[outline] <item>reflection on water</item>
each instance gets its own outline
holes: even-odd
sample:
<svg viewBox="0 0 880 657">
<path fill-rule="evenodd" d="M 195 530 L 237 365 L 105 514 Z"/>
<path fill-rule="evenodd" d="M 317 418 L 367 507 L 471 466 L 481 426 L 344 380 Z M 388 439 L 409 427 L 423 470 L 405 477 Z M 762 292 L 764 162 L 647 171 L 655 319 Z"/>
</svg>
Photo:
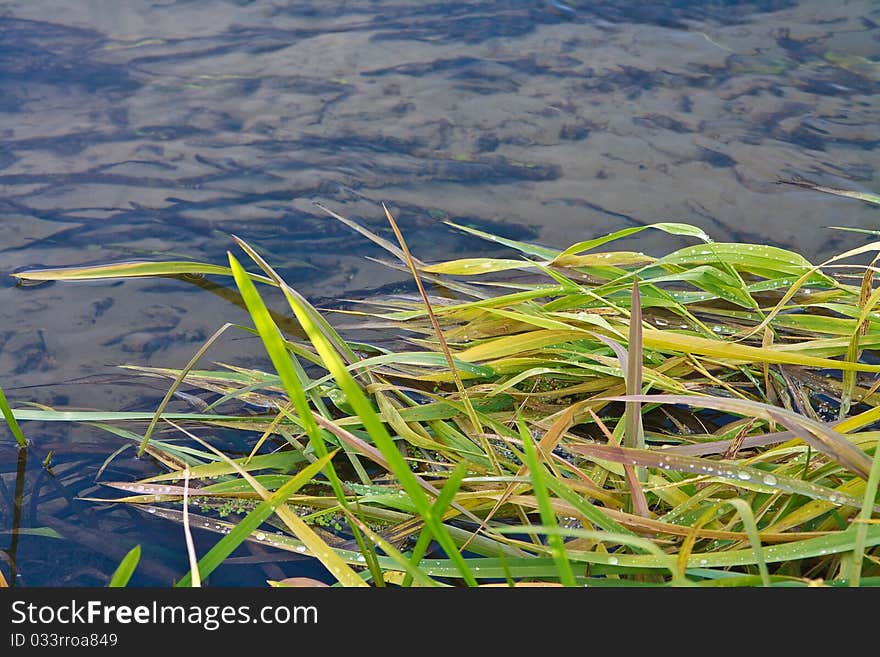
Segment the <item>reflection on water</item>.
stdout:
<svg viewBox="0 0 880 657">
<path fill-rule="evenodd" d="M 425 260 L 493 253 L 493 246 L 454 232 L 442 223 L 445 218 L 560 247 L 619 228 L 665 220 L 695 223 L 720 240 L 762 240 L 796 249 L 816 260 L 863 241 L 856 235 L 827 230 L 828 225 L 876 227 L 876 210 L 860 204 L 774 183 L 797 175 L 825 184 L 876 192 L 880 9 L 874 1 L 641 1 L 353 2 L 190 1 L 57 3 L 32 0 L 5 3 L 0 13 L 0 200 L 3 270 L 170 256 L 223 263 L 232 232 L 254 244 L 301 292 L 325 306 L 381 290 L 408 288 L 405 275 L 366 259 L 382 251 L 314 208 L 316 200 L 389 236 L 378 202 L 386 202 L 399 218 L 414 254 Z M 218 295 L 178 281 L 51 285 L 17 289 L 7 280 L 0 288 L 0 376 L 12 401 L 119 410 L 152 408 L 164 391 L 159 382 L 129 382 L 112 372 L 122 362 L 179 368 L 224 321 L 245 321 L 244 313 Z M 141 583 L 165 584 L 185 567 L 178 529 L 128 510 L 82 502 L 78 497 L 107 494 L 95 483 L 101 463 L 123 443 L 90 428 L 30 425 L 24 427 L 42 452 L 55 451 L 52 475 L 32 457 L 22 478 L 12 453 L 2 452 L 0 530 L 12 528 L 16 482 L 24 481 L 21 527 L 54 527 L 64 539 L 21 535 L 14 551 L 23 584 L 102 584 L 124 550 L 138 541 L 146 545 Z M 210 360 L 263 366 L 258 344 L 239 334 L 211 347 Z M 252 554 L 228 573 L 229 582 L 263 583 L 269 570 L 295 576 L 304 565 L 263 564 Z M 101 479 L 132 479 L 157 467 L 126 452 L 111 460 Z M 668 236 L 639 234 L 638 249 L 652 252 L 675 247 Z M 116 551 L 95 549 L 120 535 Z"/>
</svg>

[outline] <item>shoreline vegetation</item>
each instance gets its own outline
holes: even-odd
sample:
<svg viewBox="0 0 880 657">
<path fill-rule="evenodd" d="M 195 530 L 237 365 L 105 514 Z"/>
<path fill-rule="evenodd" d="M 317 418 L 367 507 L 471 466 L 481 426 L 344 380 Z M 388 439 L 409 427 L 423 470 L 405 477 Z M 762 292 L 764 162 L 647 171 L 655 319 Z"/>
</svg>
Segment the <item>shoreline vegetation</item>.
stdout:
<svg viewBox="0 0 880 657">
<path fill-rule="evenodd" d="M 26 449 L 20 423 L 36 420 L 84 422 L 132 443 L 164 467 L 157 475 L 135 482 L 102 482 L 123 496 L 101 498 L 182 524 L 191 569 L 174 584 L 197 587 L 245 541 L 314 557 L 327 569 L 327 581 L 346 586 L 880 586 L 880 459 L 877 454 L 880 413 L 880 289 L 874 284 L 880 241 L 873 241 L 816 265 L 792 251 L 760 244 L 719 243 L 694 225 L 665 223 L 629 228 L 558 250 L 506 239 L 448 221 L 449 226 L 509 248 L 511 256 L 426 263 L 412 256 L 394 217 L 385 209 L 396 244 L 319 204 L 322 210 L 383 247 L 412 278 L 417 294 L 361 301 L 344 310 L 322 314 L 291 286 L 246 241 L 234 236 L 228 263 L 148 262 L 17 272 L 19 281 L 82 280 L 152 276 L 217 276 L 233 282 L 253 325 L 222 325 L 182 369 L 126 366 L 131 374 L 166 379 L 168 391 L 158 408 L 144 413 L 84 412 L 10 406 L 0 392 L 0 408 L 17 441 Z M 271 372 L 203 361 L 212 344 L 232 332 L 258 334 L 273 365 Z M 644 230 L 658 230 L 693 243 L 659 257 L 614 249 L 615 242 Z M 396 335 L 395 347 L 348 340 L 327 319 L 341 315 L 356 326 Z M 284 335 L 262 295 L 270 287 L 281 293 L 303 336 Z M 248 454 L 225 454 L 210 443 L 210 431 L 242 432 L 251 448 Z M 138 547 L 121 562 L 110 585 L 123 587 L 138 566 Z M 190 532 L 198 528 L 218 534 L 212 549 L 197 555 Z M 880 205 L 880 198 L 794 181 L 799 185 Z M 192 402 L 193 412 L 169 412 L 168 404 L 179 397 Z M 316 580 L 295 578 L 268 583 L 278 586 L 324 585 Z"/>
</svg>

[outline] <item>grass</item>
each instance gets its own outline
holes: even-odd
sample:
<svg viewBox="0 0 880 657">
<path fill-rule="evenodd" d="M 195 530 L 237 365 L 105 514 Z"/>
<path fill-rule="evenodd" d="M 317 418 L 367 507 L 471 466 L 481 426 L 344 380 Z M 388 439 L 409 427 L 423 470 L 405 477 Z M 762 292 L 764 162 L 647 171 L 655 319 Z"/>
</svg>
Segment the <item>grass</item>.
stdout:
<svg viewBox="0 0 880 657">
<path fill-rule="evenodd" d="M 761 244 L 718 243 L 693 225 L 666 223 L 627 229 L 557 250 L 502 238 L 450 222 L 453 227 L 512 249 L 510 258 L 466 258 L 430 264 L 414 259 L 389 212 L 398 246 L 323 208 L 387 250 L 417 281 L 419 298 L 369 299 L 332 315 L 398 336 L 392 345 L 348 341 L 244 240 L 233 239 L 255 271 L 230 252 L 228 266 L 174 261 L 16 272 L 21 280 L 65 280 L 194 274 L 228 277 L 253 319 L 250 327 L 223 326 L 183 369 L 129 367 L 129 372 L 167 379 L 170 393 L 155 412 L 134 413 L 9 409 L 10 427 L 27 420 L 84 422 L 138 445 L 164 465 L 164 471 L 141 481 L 106 484 L 124 495 L 108 499 L 224 535 L 177 583 L 185 587 L 204 580 L 244 541 L 313 556 L 340 585 L 467 586 L 483 585 L 698 586 L 870 586 L 880 584 L 880 527 L 878 523 L 880 368 L 870 356 L 880 345 L 880 293 L 874 287 L 876 241 L 815 265 L 794 252 Z M 211 343 L 234 330 L 259 335 L 274 370 L 199 365 Z M 654 229 L 697 242 L 659 257 L 610 249 L 618 239 Z M 235 457 L 221 453 L 196 435 L 202 427 L 219 427 L 253 436 L 251 454 Z M 307 339 L 283 334 L 260 292 L 260 285 L 279 289 Z M 183 387 L 213 401 L 197 413 L 168 413 L 165 406 L 172 392 Z M 133 552 L 112 580 L 124 586 L 138 561 Z M 210 503 L 233 511 L 227 520 L 195 511 Z M 240 412 L 240 401 L 270 409 L 258 416 Z M 430 296 L 426 283 L 446 292 Z"/>
</svg>

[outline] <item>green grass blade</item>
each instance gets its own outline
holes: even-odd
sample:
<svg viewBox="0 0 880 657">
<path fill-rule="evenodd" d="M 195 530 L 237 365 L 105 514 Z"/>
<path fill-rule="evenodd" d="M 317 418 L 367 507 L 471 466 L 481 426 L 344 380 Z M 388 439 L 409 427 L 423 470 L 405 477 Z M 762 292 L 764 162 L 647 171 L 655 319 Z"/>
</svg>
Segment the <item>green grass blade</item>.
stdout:
<svg viewBox="0 0 880 657">
<path fill-rule="evenodd" d="M 19 447 L 23 448 L 27 446 L 27 442 L 19 425 L 16 417 L 16 413 L 9 405 L 1 386 L 0 389 L 0 408 L 8 426 L 14 437 Z"/>
<path fill-rule="evenodd" d="M 183 383 L 187 375 L 206 352 L 226 330 L 234 325 L 230 323 L 226 323 L 214 332 L 196 352 L 187 364 L 178 374 L 160 402 L 145 432 L 137 454 L 139 458 L 143 456 L 152 434 L 161 416 L 174 394 Z"/>
<path fill-rule="evenodd" d="M 72 281 L 95 280 L 114 278 L 197 275 L 213 275 L 232 276 L 229 267 L 186 261 L 170 261 L 168 262 L 125 262 L 93 266 L 30 270 L 16 272 L 11 275 L 23 281 Z M 264 277 L 249 274 L 253 280 L 271 284 L 270 280 Z"/>
<path fill-rule="evenodd" d="M 856 587 L 860 586 L 863 565 L 864 553 L 867 542 L 869 524 L 872 520 L 873 512 L 876 507 L 877 492 L 880 485 L 880 445 L 875 445 L 875 450 L 871 470 L 865 488 L 863 502 L 855 524 L 855 539 L 849 567 L 851 572 L 851 586 Z"/>
<path fill-rule="evenodd" d="M 757 565 L 763 586 L 767 587 L 771 587 L 770 575 L 761 547 L 761 542 L 755 517 L 751 508 L 744 500 L 733 498 L 725 501 L 719 504 L 729 504 L 735 508 L 739 514 L 742 520 L 744 528 L 748 535 L 754 551 L 755 557 L 755 561 Z"/>
<path fill-rule="evenodd" d="M 642 337 L 642 316 L 639 293 L 638 279 L 634 278 L 633 285 L 627 357 L 621 365 L 626 374 L 626 391 L 628 396 L 638 395 L 642 393 L 643 356 Z M 630 401 L 625 403 L 625 422 L 624 445 L 628 447 L 643 449 L 645 444 L 640 402 Z"/>
<path fill-rule="evenodd" d="M 141 554 L 141 549 L 140 545 L 135 545 L 124 557 L 114 572 L 108 585 L 109 588 L 121 588 L 126 587 L 138 564 Z"/>
<path fill-rule="evenodd" d="M 612 241 L 630 236 L 648 228 L 660 230 L 669 234 L 692 237 L 699 239 L 705 242 L 711 242 L 710 238 L 703 230 L 688 224 L 668 222 L 661 222 L 654 224 L 624 229 L 596 239 L 576 243 L 558 255 L 562 258 L 587 251 Z"/>
<path fill-rule="evenodd" d="M 552 507 L 550 499 L 545 482 L 544 467 L 540 462 L 530 433 L 523 419 L 518 416 L 518 425 L 521 439 L 523 444 L 526 463 L 528 467 L 533 486 L 533 490 L 543 524 L 552 529 L 557 529 L 556 514 Z M 576 586 L 571 565 L 566 555 L 565 543 L 561 535 L 552 531 L 548 536 L 548 541 L 551 548 L 551 553 L 557 565 L 560 581 L 563 585 L 571 587 Z"/>
<path fill-rule="evenodd" d="M 552 260 L 559 255 L 559 251 L 531 244 L 504 238 L 470 227 L 458 224 L 451 221 L 445 221 L 444 223 L 459 230 L 479 237 L 483 239 L 507 246 L 523 253 L 541 258 L 545 260 Z"/>
<path fill-rule="evenodd" d="M 450 275 L 467 275 L 484 274 L 515 269 L 523 269 L 535 266 L 530 261 L 526 260 L 494 259 L 490 258 L 469 258 L 449 261 L 423 266 L 419 270 L 431 273 Z"/>
<path fill-rule="evenodd" d="M 436 516 L 442 518 L 447 508 L 452 502 L 461 485 L 462 480 L 467 472 L 467 466 L 466 462 L 460 462 L 450 474 L 434 503 L 432 510 Z M 420 534 L 410 556 L 410 563 L 412 567 L 417 569 L 420 561 L 426 552 L 432 537 L 430 530 L 423 530 Z M 410 586 L 412 582 L 412 576 L 408 573 L 403 582 L 403 586 Z"/>
<path fill-rule="evenodd" d="M 859 200 L 876 205 L 880 205 L 880 195 L 870 193 L 858 192 L 819 185 L 803 180 L 793 180 L 791 181 L 778 181 L 782 183 L 806 188 L 828 194 Z"/>
</svg>

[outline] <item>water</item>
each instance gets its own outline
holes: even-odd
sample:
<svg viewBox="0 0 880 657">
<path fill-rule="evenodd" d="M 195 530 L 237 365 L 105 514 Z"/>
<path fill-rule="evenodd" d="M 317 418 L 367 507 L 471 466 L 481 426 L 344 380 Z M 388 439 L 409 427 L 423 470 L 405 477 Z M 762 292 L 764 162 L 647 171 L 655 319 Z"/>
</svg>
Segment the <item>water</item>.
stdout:
<svg viewBox="0 0 880 657">
<path fill-rule="evenodd" d="M 829 224 L 876 228 L 877 208 L 775 183 L 799 176 L 827 185 L 878 192 L 876 149 L 880 83 L 880 8 L 876 2 L 779 1 L 455 2 L 105 1 L 66 3 L 24 0 L 0 8 L 0 210 L 2 271 L 136 259 L 180 258 L 224 263 L 232 232 L 253 244 L 299 290 L 320 306 L 408 286 L 405 275 L 366 259 L 385 256 L 379 248 L 317 211 L 314 200 L 391 238 L 379 202 L 390 205 L 417 257 L 431 261 L 458 255 L 501 255 L 497 246 L 456 233 L 441 222 L 447 217 L 511 237 L 560 247 L 628 226 L 671 220 L 697 224 L 718 240 L 755 240 L 796 249 L 815 261 L 864 242 L 861 236 L 826 229 Z M 0 286 L 0 375 L 10 400 L 80 408 L 152 410 L 164 391 L 160 382 L 121 376 L 117 364 L 181 367 L 219 325 L 246 317 L 220 294 L 178 281 L 128 281 L 15 288 L 10 277 Z M 4 435 L 0 455 L 0 546 L 14 553 L 19 585 L 103 585 L 124 551 L 139 542 L 145 553 L 134 583 L 166 585 L 186 570 L 180 526 L 137 511 L 78 499 L 113 495 L 98 481 L 130 481 L 160 470 L 126 449 L 98 471 L 123 440 L 86 426 L 24 423 L 35 448 L 23 464 Z M 211 577 L 214 585 L 250 584 L 316 573 L 309 561 L 257 547 Z M 256 341 L 231 333 L 209 351 L 209 360 L 264 367 Z M 627 247 L 655 254 L 683 244 L 647 231 Z M 12 527 L 51 527 L 64 538 L 7 534 Z M 195 533 L 202 554 L 217 537 Z M 51 449 L 51 473 L 40 464 Z"/>
</svg>

